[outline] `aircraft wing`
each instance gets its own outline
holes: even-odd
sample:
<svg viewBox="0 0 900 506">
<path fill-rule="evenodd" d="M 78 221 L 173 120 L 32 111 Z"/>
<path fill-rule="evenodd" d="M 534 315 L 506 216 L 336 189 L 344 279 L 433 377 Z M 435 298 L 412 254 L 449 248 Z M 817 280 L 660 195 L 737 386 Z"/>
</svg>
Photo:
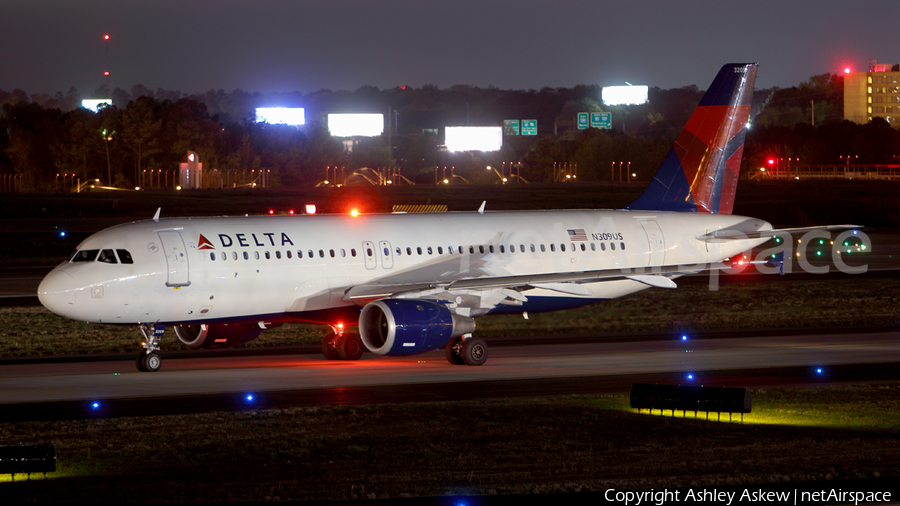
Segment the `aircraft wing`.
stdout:
<svg viewBox="0 0 900 506">
<path fill-rule="evenodd" d="M 346 301 L 365 301 L 388 297 L 400 293 L 463 290 L 486 290 L 509 289 L 513 291 L 530 288 L 546 289 L 574 295 L 587 296 L 594 295 L 581 285 L 585 283 L 629 279 L 654 287 L 677 288 L 671 278 L 708 270 L 728 269 L 732 266 L 725 264 L 712 265 L 671 265 L 640 269 L 610 269 L 574 272 L 467 278 L 441 283 L 415 284 L 370 284 L 353 286 L 346 291 L 343 298 Z"/>
</svg>

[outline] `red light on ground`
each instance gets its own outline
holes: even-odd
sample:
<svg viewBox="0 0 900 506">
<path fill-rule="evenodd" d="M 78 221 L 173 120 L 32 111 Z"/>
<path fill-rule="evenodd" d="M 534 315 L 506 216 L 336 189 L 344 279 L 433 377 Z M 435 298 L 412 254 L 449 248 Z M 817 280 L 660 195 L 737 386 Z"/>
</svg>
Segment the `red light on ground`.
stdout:
<svg viewBox="0 0 900 506">
<path fill-rule="evenodd" d="M 350 215 L 355 217 L 359 215 L 359 211 L 357 209 L 353 209 L 350 211 Z"/>
<path fill-rule="evenodd" d="M 844 74 L 849 74 L 851 73 L 851 69 L 849 67 L 845 67 L 844 70 Z"/>
<path fill-rule="evenodd" d="M 269 215 L 274 215 L 274 210 L 270 209 L 269 211 Z"/>
<path fill-rule="evenodd" d="M 767 164 L 770 166 L 774 166 L 776 161 L 774 158 L 770 158 L 767 160 Z"/>
<path fill-rule="evenodd" d="M 107 34 L 105 34 L 103 38 L 105 39 L 103 40 L 109 40 L 110 38 L 111 37 Z"/>
<path fill-rule="evenodd" d="M 290 211 L 289 209 L 289 214 L 292 215 L 294 215 L 294 211 L 292 208 Z"/>
<path fill-rule="evenodd" d="M 110 74 L 110 72 L 108 71 L 104 71 L 104 76 L 109 76 Z"/>
</svg>

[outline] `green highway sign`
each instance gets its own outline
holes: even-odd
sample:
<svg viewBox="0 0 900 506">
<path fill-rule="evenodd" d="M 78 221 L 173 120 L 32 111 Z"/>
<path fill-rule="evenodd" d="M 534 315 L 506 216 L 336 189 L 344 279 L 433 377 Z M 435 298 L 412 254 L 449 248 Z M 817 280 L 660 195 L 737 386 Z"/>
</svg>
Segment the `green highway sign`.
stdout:
<svg viewBox="0 0 900 506">
<path fill-rule="evenodd" d="M 504 133 L 508 135 L 519 135 L 520 125 L 519 120 L 504 120 Z"/>
<path fill-rule="evenodd" d="M 611 129 L 611 113 L 607 112 L 597 112 L 591 113 L 590 122 L 590 126 L 594 128 L 603 129 Z"/>
<path fill-rule="evenodd" d="M 537 120 L 533 119 L 526 119 L 522 120 L 521 129 L 521 135 L 537 135 Z"/>
<path fill-rule="evenodd" d="M 585 129 L 589 128 L 589 113 L 586 112 L 582 113 L 577 113 L 577 129 Z"/>
</svg>

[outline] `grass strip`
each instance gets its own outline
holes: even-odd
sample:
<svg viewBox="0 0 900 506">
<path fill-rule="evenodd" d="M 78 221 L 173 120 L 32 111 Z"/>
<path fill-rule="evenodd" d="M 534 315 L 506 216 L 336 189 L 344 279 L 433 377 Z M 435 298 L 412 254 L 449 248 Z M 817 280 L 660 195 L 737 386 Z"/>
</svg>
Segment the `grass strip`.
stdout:
<svg viewBox="0 0 900 506">
<path fill-rule="evenodd" d="M 636 489 L 900 476 L 900 424 L 895 417 L 900 407 L 900 382 L 807 388 L 768 388 L 754 391 L 754 410 L 742 424 L 636 413 L 628 408 L 627 397 L 616 396 L 385 405 L 321 407 L 53 422 L 0 423 L 0 441 L 26 443 L 56 441 L 59 458 L 59 472 L 23 482 L 0 483 L 1 493 L 12 500 L 54 501 L 200 501 L 322 500 L 468 494 L 507 494 L 600 491 L 608 488 Z"/>
</svg>

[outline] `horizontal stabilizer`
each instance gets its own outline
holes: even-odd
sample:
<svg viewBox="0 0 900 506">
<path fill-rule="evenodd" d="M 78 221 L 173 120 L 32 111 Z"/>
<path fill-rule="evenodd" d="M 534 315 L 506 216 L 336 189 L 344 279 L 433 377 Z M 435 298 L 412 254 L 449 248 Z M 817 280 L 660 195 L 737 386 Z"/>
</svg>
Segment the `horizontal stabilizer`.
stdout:
<svg viewBox="0 0 900 506">
<path fill-rule="evenodd" d="M 766 238 L 773 238 L 784 234 L 805 233 L 815 231 L 848 230 L 863 228 L 861 225 L 844 224 L 842 225 L 834 225 L 792 228 L 779 229 L 759 231 L 745 231 L 724 229 L 715 231 L 696 238 L 699 240 L 708 242 Z"/>
</svg>

